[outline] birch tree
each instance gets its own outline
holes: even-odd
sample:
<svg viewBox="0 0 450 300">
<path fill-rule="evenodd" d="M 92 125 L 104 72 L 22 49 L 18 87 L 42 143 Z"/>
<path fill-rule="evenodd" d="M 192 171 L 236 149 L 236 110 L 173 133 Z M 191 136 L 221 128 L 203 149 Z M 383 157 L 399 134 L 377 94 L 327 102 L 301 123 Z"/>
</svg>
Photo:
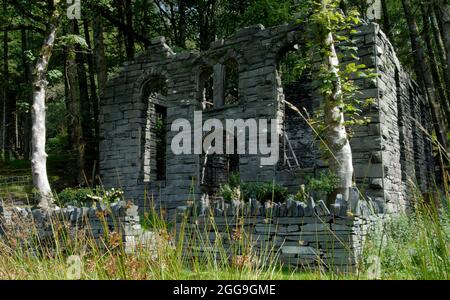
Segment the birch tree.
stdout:
<svg viewBox="0 0 450 300">
<path fill-rule="evenodd" d="M 315 12 L 313 13 L 311 27 L 317 38 L 317 49 L 320 54 L 321 64 L 318 78 L 321 83 L 319 90 L 324 102 L 324 121 L 325 129 L 324 134 L 329 153 L 329 167 L 332 173 L 336 175 L 338 179 L 337 192 L 342 194 L 345 200 L 348 200 L 349 190 L 353 184 L 353 169 L 352 152 L 346 130 L 344 112 L 344 102 L 342 85 L 339 70 L 339 61 L 335 45 L 334 31 L 336 30 L 335 24 L 336 20 L 343 18 L 342 14 L 336 12 L 336 4 L 329 0 L 322 0 L 319 2 L 314 2 Z"/>
<path fill-rule="evenodd" d="M 295 69 L 304 70 L 310 70 L 313 77 L 316 93 L 321 96 L 323 105 L 321 109 L 317 110 L 313 123 L 320 126 L 312 125 L 314 129 L 321 137 L 331 173 L 336 177 L 337 181 L 333 195 L 342 194 L 345 201 L 349 201 L 349 192 L 353 185 L 353 173 L 354 175 L 352 152 L 346 125 L 362 125 L 364 120 L 359 118 L 355 112 L 360 112 L 360 108 L 355 106 L 360 104 L 355 95 L 357 88 L 349 77 L 366 67 L 355 63 L 351 63 L 341 70 L 337 48 L 338 44 L 341 52 L 345 47 L 338 42 L 346 41 L 351 44 L 349 36 L 355 25 L 360 22 L 354 10 L 347 10 L 348 16 L 344 15 L 340 9 L 340 1 L 326 0 L 311 0 L 304 3 L 303 12 L 304 19 L 298 19 L 306 28 L 306 38 L 308 42 L 304 45 L 309 54 L 310 62 L 300 59 Z M 355 47 L 348 47 L 350 51 L 356 52 Z M 298 112 L 290 103 L 286 104 Z M 344 31 L 347 36 L 341 35 Z"/>
<path fill-rule="evenodd" d="M 32 150 L 31 161 L 33 184 L 38 193 L 39 199 L 39 207 L 46 210 L 53 202 L 53 196 L 47 174 L 46 161 L 47 161 L 46 146 L 46 86 L 47 88 L 46 74 L 58 31 L 60 16 L 58 10 L 52 1 L 49 2 L 51 14 L 47 28 L 48 32 L 42 46 L 34 69 L 33 92 L 33 100 L 31 112 L 32 114 L 32 125 L 31 136 Z"/>
</svg>

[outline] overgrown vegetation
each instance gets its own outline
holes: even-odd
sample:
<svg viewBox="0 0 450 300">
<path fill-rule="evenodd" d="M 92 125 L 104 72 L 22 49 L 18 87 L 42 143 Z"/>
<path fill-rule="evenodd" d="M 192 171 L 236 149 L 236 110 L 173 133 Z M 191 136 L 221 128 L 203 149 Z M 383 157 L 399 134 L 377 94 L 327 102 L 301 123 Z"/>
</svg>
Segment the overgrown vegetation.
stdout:
<svg viewBox="0 0 450 300">
<path fill-rule="evenodd" d="M 67 188 L 60 192 L 57 196 L 57 203 L 61 206 L 65 206 L 69 205 L 81 207 L 88 207 L 94 205 L 92 204 L 97 202 L 105 204 L 113 203 L 122 200 L 123 191 L 119 189 L 115 189 L 105 190 L 102 188 L 98 187 L 93 189 L 89 188 Z"/>
<path fill-rule="evenodd" d="M 310 269 L 286 268 L 277 264 L 269 254 L 272 248 L 268 244 L 266 253 L 254 254 L 245 234 L 237 239 L 235 258 L 230 260 L 225 259 L 217 261 L 218 256 L 224 258 L 228 256 L 221 243 L 207 246 L 202 255 L 186 256 L 181 249 L 185 243 L 196 242 L 188 237 L 194 232 L 199 243 L 201 240 L 201 228 L 169 227 L 156 211 L 147 214 L 152 216 L 151 230 L 155 235 L 150 247 L 138 247 L 134 254 L 126 254 L 123 244 L 116 234 L 112 233 L 105 236 L 102 244 L 96 244 L 86 233 L 80 232 L 71 238 L 60 229 L 51 244 L 35 238 L 31 244 L 17 243 L 25 237 L 18 234 L 0 240 L 0 279 L 151 279 L 155 280 L 164 279 L 230 279 L 243 280 L 270 279 L 449 279 L 450 272 L 449 242 L 450 234 L 447 211 L 438 211 L 427 205 L 420 205 L 413 217 L 405 216 L 393 219 L 387 224 L 380 236 L 374 236 L 367 242 L 360 266 L 353 272 L 328 271 L 320 267 Z M 77 258 L 82 262 L 79 269 L 75 269 Z M 177 243 L 174 238 L 177 231 L 179 238 Z M 33 249 L 40 249 L 36 253 Z M 376 262 L 380 263 L 379 269 Z"/>
<path fill-rule="evenodd" d="M 372 257 L 379 257 L 381 264 L 381 279 L 411 279 L 428 280 L 433 279 L 448 280 L 450 276 L 450 232 L 449 213 L 446 209 L 439 211 L 427 204 L 421 203 L 416 208 L 415 213 L 408 215 L 394 216 L 390 221 L 385 224 L 383 231 L 376 236 L 371 237 L 365 250 L 365 259 Z"/>
<path fill-rule="evenodd" d="M 282 203 L 286 201 L 289 194 L 288 189 L 274 182 L 241 182 L 239 173 L 234 173 L 230 175 L 228 183 L 221 185 L 219 190 L 219 194 L 225 201 L 230 202 L 236 200 L 250 201 L 250 199 L 254 199 L 263 202 L 269 201 Z"/>
<path fill-rule="evenodd" d="M 241 200 L 248 201 L 251 199 L 255 199 L 262 202 L 272 201 L 273 202 L 282 203 L 291 198 L 300 201 L 305 201 L 309 195 L 315 192 L 325 194 L 325 196 L 333 192 L 337 185 L 337 178 L 329 171 L 323 171 L 316 177 L 309 176 L 305 178 L 305 184 L 300 186 L 298 192 L 294 195 L 290 194 L 287 188 L 273 182 L 241 182 L 239 173 L 231 173 L 228 183 L 221 185 L 218 193 L 225 201 L 230 202 L 234 200 Z"/>
</svg>

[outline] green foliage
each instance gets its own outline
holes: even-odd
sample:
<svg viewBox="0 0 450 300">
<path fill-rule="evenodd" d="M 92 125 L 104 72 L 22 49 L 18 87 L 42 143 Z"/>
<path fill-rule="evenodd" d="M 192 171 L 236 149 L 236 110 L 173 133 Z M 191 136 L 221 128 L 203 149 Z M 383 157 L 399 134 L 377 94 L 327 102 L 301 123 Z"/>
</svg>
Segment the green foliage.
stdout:
<svg viewBox="0 0 450 300">
<path fill-rule="evenodd" d="M 269 201 L 277 202 L 281 203 L 286 201 L 289 194 L 288 189 L 278 184 L 269 182 L 246 182 L 248 183 L 243 183 L 241 188 L 242 190 L 243 199 L 246 201 L 253 199 L 264 202 Z"/>
<path fill-rule="evenodd" d="M 299 24 L 304 24 L 308 35 L 307 41 L 299 52 L 303 54 L 291 54 L 286 58 L 288 67 L 291 71 L 285 75 L 288 82 L 297 80 L 304 74 L 309 73 L 313 75 L 312 87 L 322 95 L 329 96 L 335 93 L 335 88 L 338 81 L 340 82 L 342 93 L 333 105 L 340 107 L 344 113 L 346 128 L 351 137 L 353 126 L 358 125 L 367 125 L 371 119 L 362 116 L 363 110 L 373 104 L 373 99 L 361 99 L 360 87 L 354 81 L 360 79 L 369 80 L 377 77 L 373 70 L 369 69 L 363 64 L 358 63 L 358 48 L 352 37 L 357 33 L 354 28 L 361 23 L 358 11 L 353 9 L 348 9 L 347 14 L 343 14 L 340 8 L 341 1 L 322 1 L 310 0 L 303 2 L 301 18 L 297 19 Z M 357 60 L 355 62 L 340 64 L 340 69 L 337 77 L 334 72 L 330 72 L 328 65 L 325 63 L 330 55 L 330 45 L 324 44 L 326 37 L 331 32 L 334 39 L 334 45 L 338 52 L 339 61 Z M 323 139 L 327 125 L 324 112 L 325 108 L 323 103 L 322 106 L 315 110 L 314 115 L 309 121 L 319 135 Z M 313 65 L 314 61 L 319 64 Z"/>
<path fill-rule="evenodd" d="M 238 187 L 231 187 L 231 185 L 229 184 L 223 184 L 225 185 L 221 185 L 219 189 L 219 195 L 221 195 L 225 201 L 230 202 L 234 200 L 239 200 L 240 198 L 240 188 Z"/>
<path fill-rule="evenodd" d="M 69 143 L 69 138 L 68 134 L 64 133 L 62 133 L 55 136 L 56 137 L 49 138 L 46 145 L 47 153 L 55 153 L 59 154 L 67 152 L 68 147 Z"/>
<path fill-rule="evenodd" d="M 94 202 L 99 202 L 107 204 L 116 202 L 122 200 L 123 192 L 122 190 L 118 189 L 103 190 L 102 188 L 67 188 L 60 192 L 57 196 L 57 200 L 58 204 L 62 206 L 66 205 L 81 206 L 91 206 Z"/>
<path fill-rule="evenodd" d="M 55 69 L 53 70 L 49 70 L 47 73 L 47 80 L 48 80 L 50 85 L 54 85 L 57 82 L 63 77 L 63 73 L 59 70 Z"/>
<path fill-rule="evenodd" d="M 420 205 L 413 214 L 409 215 L 394 216 L 385 226 L 382 232 L 376 235 L 372 235 L 366 246 L 364 253 L 365 262 L 371 256 L 379 257 L 381 264 L 381 279 L 414 279 L 422 280 L 435 279 L 448 280 L 450 277 L 450 250 L 449 246 L 450 232 L 448 211 L 443 211 L 439 213 L 433 208 L 426 205 Z"/>
<path fill-rule="evenodd" d="M 234 200 L 240 200 L 241 196 L 241 188 L 240 175 L 238 172 L 234 172 L 230 174 L 229 178 L 228 183 L 225 184 L 220 186 L 219 191 L 219 195 L 223 197 L 225 201 L 230 202 Z"/>
<path fill-rule="evenodd" d="M 306 190 L 306 186 L 305 185 L 301 185 L 299 188 L 299 189 L 295 195 L 293 195 L 293 199 L 296 201 L 305 202 L 308 200 L 308 194 Z"/>
<path fill-rule="evenodd" d="M 62 101 L 53 101 L 47 104 L 48 109 L 47 114 L 46 123 L 47 131 L 47 135 L 50 145 L 46 145 L 51 149 L 54 148 L 55 143 L 62 142 L 64 141 L 66 136 L 68 136 L 68 130 L 67 125 L 70 119 L 66 107 L 65 103 Z M 70 144 L 66 144 L 67 149 L 69 145 Z M 52 141 L 50 141 L 51 139 L 56 139 Z M 59 146 L 63 146 L 60 143 Z M 61 149 L 61 147 L 55 147 Z"/>
<path fill-rule="evenodd" d="M 229 177 L 228 182 L 229 185 L 233 188 L 239 187 L 241 183 L 240 176 L 239 172 L 232 172 Z"/>
<path fill-rule="evenodd" d="M 338 177 L 329 171 L 324 171 L 319 174 L 318 178 L 311 177 L 307 177 L 306 180 L 306 190 L 307 192 L 316 191 L 322 191 L 327 193 L 331 193 L 337 187 L 338 181 Z"/>
<path fill-rule="evenodd" d="M 270 182 L 241 182 L 240 179 L 239 173 L 232 173 L 227 184 L 221 185 L 219 191 L 219 195 L 223 197 L 225 201 L 230 202 L 234 200 L 241 200 L 248 201 L 251 199 L 255 199 L 264 202 L 268 201 L 281 202 L 279 203 L 285 202 L 289 194 L 288 189 L 278 184 Z"/>
<path fill-rule="evenodd" d="M 88 46 L 88 45 L 85 39 L 82 37 L 78 35 L 72 34 L 68 34 L 58 38 L 58 41 L 61 46 L 78 46 L 85 50 L 90 48 Z"/>
</svg>

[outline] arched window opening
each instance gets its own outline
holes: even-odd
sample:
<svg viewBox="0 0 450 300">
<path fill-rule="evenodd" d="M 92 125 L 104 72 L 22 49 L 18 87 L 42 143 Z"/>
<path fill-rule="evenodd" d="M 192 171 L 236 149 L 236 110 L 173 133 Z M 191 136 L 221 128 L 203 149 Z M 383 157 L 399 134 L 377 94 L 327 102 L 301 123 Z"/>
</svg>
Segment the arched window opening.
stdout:
<svg viewBox="0 0 450 300">
<path fill-rule="evenodd" d="M 167 87 L 165 78 L 161 76 L 155 75 L 154 75 L 146 81 L 145 85 L 144 85 L 142 94 L 143 94 L 144 101 L 149 99 L 148 98 L 153 94 L 159 94 L 163 96 L 167 96 Z"/>
<path fill-rule="evenodd" d="M 160 76 L 152 76 L 145 84 L 143 88 L 143 101 L 148 105 L 146 117 L 146 123 L 144 131 L 144 150 L 143 148 L 144 158 L 143 164 L 144 166 L 144 182 L 162 181 L 166 179 L 166 160 L 167 138 L 167 109 L 166 102 L 167 90 L 165 77 Z"/>
<path fill-rule="evenodd" d="M 224 101 L 225 105 L 229 105 L 234 104 L 239 102 L 239 67 L 238 62 L 234 59 L 228 59 L 225 64 L 225 69 L 224 92 Z"/>
<path fill-rule="evenodd" d="M 199 99 L 201 103 L 202 107 L 203 110 L 208 109 L 210 109 L 214 107 L 213 95 L 214 95 L 214 89 L 213 68 L 210 66 L 205 66 L 201 68 L 200 77 L 200 85 L 199 90 L 200 92 Z"/>
</svg>

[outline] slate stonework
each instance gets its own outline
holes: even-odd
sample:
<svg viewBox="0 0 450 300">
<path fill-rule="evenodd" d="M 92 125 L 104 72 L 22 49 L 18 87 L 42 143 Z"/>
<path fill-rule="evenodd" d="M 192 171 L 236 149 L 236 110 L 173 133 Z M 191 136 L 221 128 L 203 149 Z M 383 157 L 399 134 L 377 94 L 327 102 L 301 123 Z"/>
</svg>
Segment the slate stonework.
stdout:
<svg viewBox="0 0 450 300">
<path fill-rule="evenodd" d="M 367 207 L 363 209 L 358 209 L 354 216 L 347 215 L 347 208 L 329 211 L 322 200 L 316 203 L 311 198 L 308 204 L 302 202 L 290 201 L 282 204 L 270 203 L 263 204 L 256 201 L 245 203 L 237 201 L 229 204 L 223 203 L 201 214 L 201 209 L 191 206 L 186 206 L 177 208 L 177 231 L 184 233 L 177 235 L 178 243 L 182 243 L 185 256 L 193 258 L 208 259 L 233 262 L 238 257 L 251 257 L 256 261 L 277 262 L 285 266 L 314 268 L 320 266 L 333 270 L 352 271 L 362 262 L 364 245 L 369 235 L 379 234 L 387 215 L 378 212 L 378 208 L 372 210 Z M 372 202 L 361 201 L 359 205 L 365 205 Z"/>
<path fill-rule="evenodd" d="M 122 187 L 126 192 L 126 197 L 133 200 L 143 211 L 153 204 L 168 211 L 173 217 L 176 207 L 193 200 L 199 200 L 203 192 L 200 182 L 203 159 L 202 155 L 174 155 L 170 149 L 170 142 L 174 135 L 169 129 L 171 124 L 178 118 L 184 118 L 191 121 L 195 111 L 202 111 L 202 71 L 207 67 L 213 70 L 214 91 L 211 100 L 215 107 L 203 111 L 203 118 L 234 119 L 262 118 L 279 120 L 281 131 L 288 135 L 301 167 L 293 170 L 280 163 L 276 166 L 260 166 L 260 157 L 252 155 L 240 155 L 239 160 L 239 172 L 243 181 L 270 181 L 274 179 L 294 192 L 307 176 L 314 176 L 327 168 L 327 163 L 322 160 L 315 137 L 304 121 L 287 111 L 281 101 L 286 98 L 302 107 L 313 109 L 321 103 L 304 81 L 295 83 L 284 92 L 278 69 L 279 58 L 293 45 L 300 45 L 305 42 L 304 28 L 290 24 L 270 28 L 259 25 L 242 29 L 228 39 L 215 41 L 206 53 L 192 52 L 174 53 L 162 38 L 154 39 L 146 52 L 124 66 L 116 77 L 110 81 L 103 95 L 100 118 L 100 171 L 103 184 L 108 187 Z M 355 83 L 361 88 L 359 98 L 364 99 L 374 98 L 373 105 L 363 110 L 363 115 L 371 119 L 370 124 L 354 128 L 354 134 L 351 140 L 356 183 L 362 191 L 378 202 L 384 202 L 387 210 L 394 212 L 407 210 L 410 205 L 407 195 L 410 187 L 407 182 L 414 182 L 425 194 L 433 168 L 430 143 L 426 138 L 422 129 L 430 129 L 431 119 L 428 105 L 417 86 L 402 68 L 392 46 L 377 24 L 370 23 L 360 26 L 352 37 L 359 49 L 359 61 L 378 74 L 378 79 L 355 78 Z M 151 108 L 155 99 L 145 93 L 154 78 L 163 78 L 165 87 L 164 97 L 158 97 L 158 105 L 164 106 L 167 111 L 167 136 L 165 180 L 154 180 L 154 141 L 151 133 L 154 115 Z M 224 105 L 224 66 L 230 58 L 238 63 L 239 83 L 239 103 Z M 345 58 L 342 63 L 350 63 L 353 59 Z M 295 103 L 295 93 L 299 94 L 299 101 Z"/>
</svg>

